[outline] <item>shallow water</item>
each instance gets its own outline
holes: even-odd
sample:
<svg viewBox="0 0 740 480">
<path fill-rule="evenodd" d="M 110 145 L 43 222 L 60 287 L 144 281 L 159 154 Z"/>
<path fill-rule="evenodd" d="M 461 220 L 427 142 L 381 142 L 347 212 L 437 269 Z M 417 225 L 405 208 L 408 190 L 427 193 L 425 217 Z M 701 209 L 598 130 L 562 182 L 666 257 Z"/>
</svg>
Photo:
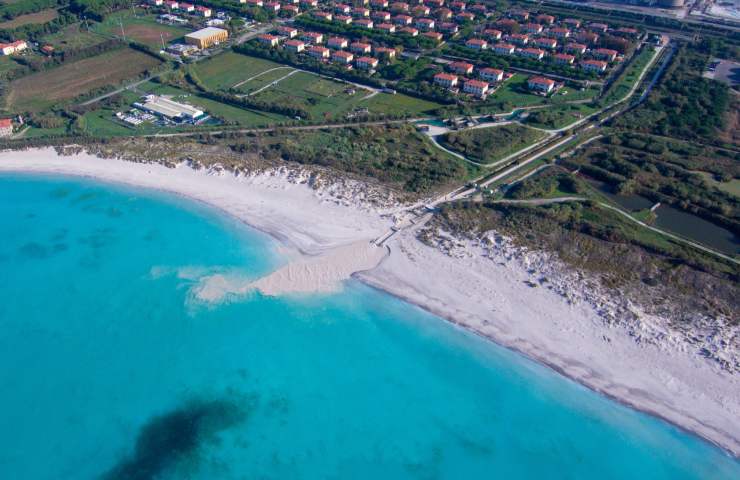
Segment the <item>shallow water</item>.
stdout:
<svg viewBox="0 0 740 480">
<path fill-rule="evenodd" d="M 207 207 L 164 194 L 74 179 L 0 175 L 0 376 L 0 479 L 68 479 L 417 478 L 571 478 L 730 479 L 740 476 L 740 464 L 712 446 L 665 423 L 616 404 L 506 350 L 460 330 L 412 306 L 352 281 L 338 294 L 275 298 L 253 295 L 212 307 L 195 302 L 190 290 L 201 276 L 223 270 L 257 278 L 283 263 L 272 240 Z"/>
</svg>

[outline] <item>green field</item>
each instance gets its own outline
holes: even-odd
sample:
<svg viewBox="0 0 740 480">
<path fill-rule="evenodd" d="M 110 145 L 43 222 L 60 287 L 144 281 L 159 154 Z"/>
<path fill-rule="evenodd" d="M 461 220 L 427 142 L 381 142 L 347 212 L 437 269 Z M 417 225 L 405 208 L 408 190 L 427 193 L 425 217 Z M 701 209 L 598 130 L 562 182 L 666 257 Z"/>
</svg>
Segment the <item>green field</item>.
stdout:
<svg viewBox="0 0 740 480">
<path fill-rule="evenodd" d="M 232 52 L 226 52 L 193 65 L 193 71 L 208 89 L 219 90 L 227 90 L 244 81 L 275 68 L 282 68 L 277 71 L 278 75 L 287 73 L 290 67 L 266 60 L 247 56 Z M 262 77 L 257 78 L 244 85 L 254 83 Z"/>
<path fill-rule="evenodd" d="M 598 109 L 591 103 L 586 104 L 572 104 L 556 105 L 550 108 L 541 109 L 531 112 L 526 120 L 526 124 L 536 128 L 551 129 L 560 129 L 572 124 L 595 112 Z"/>
<path fill-rule="evenodd" d="M 2 77 L 8 73 L 20 67 L 20 65 L 15 62 L 10 56 L 0 56 L 0 77 Z"/>
<path fill-rule="evenodd" d="M 90 30 L 85 26 L 80 23 L 76 23 L 66 27 L 59 31 L 42 37 L 40 41 L 41 44 L 48 44 L 54 47 L 58 51 L 71 50 L 91 46 L 105 41 L 107 37 L 97 33 L 91 27 Z"/>
<path fill-rule="evenodd" d="M 494 162 L 531 145 L 544 137 L 546 133 L 516 124 L 508 124 L 499 126 L 453 131 L 440 136 L 440 141 L 446 148 L 459 153 L 473 160 L 483 163 L 489 163 Z"/>
<path fill-rule="evenodd" d="M 182 27 L 169 25 L 157 24 L 155 15 L 148 15 L 139 10 L 135 13 L 130 10 L 123 10 L 106 16 L 103 22 L 95 26 L 94 30 L 103 35 L 110 37 L 121 37 L 123 34 L 127 40 L 134 40 L 141 43 L 156 47 L 162 47 L 162 41 L 166 44 L 180 38 L 185 34 L 190 32 L 190 29 Z M 121 25 L 124 28 L 122 33 Z"/>
</svg>

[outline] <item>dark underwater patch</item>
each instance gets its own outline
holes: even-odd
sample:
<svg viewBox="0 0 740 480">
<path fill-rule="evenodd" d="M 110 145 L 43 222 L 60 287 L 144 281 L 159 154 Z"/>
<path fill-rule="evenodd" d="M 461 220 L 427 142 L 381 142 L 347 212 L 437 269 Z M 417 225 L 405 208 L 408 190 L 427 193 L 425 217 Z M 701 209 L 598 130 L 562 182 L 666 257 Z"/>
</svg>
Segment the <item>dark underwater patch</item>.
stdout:
<svg viewBox="0 0 740 480">
<path fill-rule="evenodd" d="M 43 259 L 49 257 L 49 252 L 47 248 L 40 244 L 36 242 L 29 242 L 20 247 L 19 252 L 23 257 L 31 259 Z"/>
<path fill-rule="evenodd" d="M 191 400 L 174 410 L 159 416 L 154 417 L 142 427 L 137 438 L 133 454 L 126 458 L 101 477 L 102 480 L 153 480 L 168 472 L 172 468 L 185 463 L 197 467 L 199 454 L 203 446 L 218 441 L 218 433 L 244 421 L 250 408 L 248 400 L 237 401 L 218 399 L 216 400 Z"/>
</svg>

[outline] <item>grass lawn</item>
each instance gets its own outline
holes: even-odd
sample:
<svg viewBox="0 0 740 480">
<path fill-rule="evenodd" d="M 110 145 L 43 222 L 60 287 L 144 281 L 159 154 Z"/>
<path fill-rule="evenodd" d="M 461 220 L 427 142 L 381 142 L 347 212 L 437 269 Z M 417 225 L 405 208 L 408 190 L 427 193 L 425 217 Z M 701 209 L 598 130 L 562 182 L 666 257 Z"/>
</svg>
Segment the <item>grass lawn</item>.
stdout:
<svg viewBox="0 0 740 480">
<path fill-rule="evenodd" d="M 72 99 L 97 89 L 118 84 L 127 79 L 134 78 L 149 69 L 159 65 L 160 61 L 153 57 L 129 48 L 123 48 L 96 56 L 64 64 L 58 67 L 36 73 L 11 82 L 5 97 L 5 106 L 15 111 L 39 111 L 66 100 Z"/>
<path fill-rule="evenodd" d="M 499 126 L 471 129 L 450 132 L 441 136 L 439 140 L 446 148 L 459 153 L 473 160 L 483 163 L 493 162 L 524 148 L 543 138 L 546 133 L 516 124 L 509 124 Z"/>
<path fill-rule="evenodd" d="M 200 80 L 209 88 L 215 90 L 227 90 L 242 82 L 274 68 L 286 67 L 277 63 L 228 51 L 196 64 L 192 68 Z M 288 67 L 276 71 L 277 75 L 273 80 L 290 71 Z M 257 78 L 245 84 L 242 91 L 250 91 L 247 85 L 251 85 L 262 78 Z"/>
<path fill-rule="evenodd" d="M 435 110 L 443 106 L 438 103 L 402 94 L 393 94 L 380 93 L 365 101 L 361 104 L 367 107 L 371 113 L 382 113 L 392 115 L 420 116 L 429 115 Z"/>
<path fill-rule="evenodd" d="M 589 115 L 597 110 L 592 104 L 563 104 L 565 105 L 554 106 L 550 108 L 533 111 L 530 113 L 526 121 L 527 125 L 539 128 L 548 129 L 557 129 L 565 127 Z"/>
<path fill-rule="evenodd" d="M 47 9 L 37 12 L 18 16 L 10 20 L 0 23 L 0 29 L 12 29 L 31 24 L 44 24 L 58 17 L 58 11 L 55 9 Z"/>
<path fill-rule="evenodd" d="M 171 25 L 164 25 L 156 22 L 156 17 L 153 15 L 148 15 L 139 10 L 135 14 L 129 9 L 113 13 L 107 16 L 102 23 L 98 24 L 94 29 L 99 33 L 111 37 L 121 37 L 121 23 L 127 40 L 132 39 L 138 42 L 157 47 L 162 47 L 162 39 L 166 44 L 181 37 L 185 34 L 190 32 L 190 29 Z"/>
<path fill-rule="evenodd" d="M 65 27 L 59 31 L 42 37 L 40 43 L 44 44 L 48 44 L 52 46 L 57 50 L 61 51 L 81 48 L 91 46 L 100 43 L 106 39 L 106 37 L 95 32 L 92 28 L 88 31 L 87 27 L 80 23 L 76 23 Z"/>
<path fill-rule="evenodd" d="M 370 91 L 354 87 L 350 85 L 332 80 L 323 78 L 309 72 L 298 72 L 288 77 L 255 95 L 255 99 L 271 102 L 275 102 L 299 106 L 308 110 L 313 118 L 338 118 L 359 105 L 363 98 L 369 95 Z"/>
</svg>

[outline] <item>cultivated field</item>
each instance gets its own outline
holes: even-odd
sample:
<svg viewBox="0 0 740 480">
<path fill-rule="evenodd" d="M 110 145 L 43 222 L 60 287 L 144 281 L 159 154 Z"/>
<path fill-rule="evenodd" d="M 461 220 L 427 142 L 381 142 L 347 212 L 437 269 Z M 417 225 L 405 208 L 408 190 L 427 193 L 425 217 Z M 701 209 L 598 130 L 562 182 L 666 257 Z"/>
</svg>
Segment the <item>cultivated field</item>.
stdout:
<svg viewBox="0 0 740 480">
<path fill-rule="evenodd" d="M 0 29 L 12 29 L 26 25 L 33 24 L 41 24 L 46 23 L 57 18 L 58 14 L 57 9 L 48 9 L 30 14 L 22 15 L 7 21 L 0 23 Z"/>
<path fill-rule="evenodd" d="M 125 48 L 82 60 L 65 64 L 59 67 L 29 75 L 11 82 L 5 100 L 6 107 L 15 111 L 37 111 L 42 110 L 60 101 L 68 100 L 103 87 L 117 84 L 126 79 L 135 77 L 147 70 L 158 65 L 160 61 L 153 57 L 131 49 Z"/>
<path fill-rule="evenodd" d="M 123 32 L 128 40 L 132 39 L 141 43 L 157 47 L 162 47 L 162 41 L 168 43 L 181 37 L 185 34 L 190 32 L 190 29 L 177 26 L 158 24 L 153 15 L 145 15 L 142 13 L 137 13 L 135 17 L 131 11 L 127 10 L 107 16 L 103 22 L 96 27 L 97 32 L 107 36 L 122 37 L 121 24 L 123 27 Z"/>
</svg>

